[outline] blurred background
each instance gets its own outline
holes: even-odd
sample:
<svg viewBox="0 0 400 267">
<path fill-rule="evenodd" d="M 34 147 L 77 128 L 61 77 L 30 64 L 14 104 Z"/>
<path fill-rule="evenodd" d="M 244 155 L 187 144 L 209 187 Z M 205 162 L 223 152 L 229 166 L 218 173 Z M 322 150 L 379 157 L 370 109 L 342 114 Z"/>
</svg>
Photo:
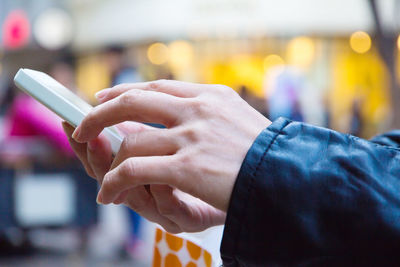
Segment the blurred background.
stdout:
<svg viewBox="0 0 400 267">
<path fill-rule="evenodd" d="M 400 41 L 400 0 L 338 0 L 332 1 L 310 0 L 169 0 L 58 0 L 0 0 L 0 266 L 7 266 L 110 266 L 147 266 L 151 264 L 154 233 L 154 226 L 127 209 L 115 206 L 100 207 L 95 204 L 97 185 L 86 174 L 74 156 L 62 131 L 60 119 L 30 98 L 17 90 L 11 81 L 17 70 L 22 67 L 45 71 L 89 102 L 95 105 L 94 92 L 119 83 L 164 79 L 175 79 L 195 82 L 224 84 L 233 88 L 251 105 L 272 120 L 283 116 L 367 138 L 387 130 L 400 127 L 399 59 Z"/>
</svg>

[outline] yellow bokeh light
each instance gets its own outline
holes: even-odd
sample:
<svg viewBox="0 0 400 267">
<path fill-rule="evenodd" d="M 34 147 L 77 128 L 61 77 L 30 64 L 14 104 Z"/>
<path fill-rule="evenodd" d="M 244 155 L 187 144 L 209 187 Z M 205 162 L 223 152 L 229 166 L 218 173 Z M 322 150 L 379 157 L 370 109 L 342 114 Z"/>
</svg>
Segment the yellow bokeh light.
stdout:
<svg viewBox="0 0 400 267">
<path fill-rule="evenodd" d="M 287 51 L 287 55 L 288 63 L 295 66 L 302 67 L 306 67 L 310 65 L 314 59 L 315 53 L 315 46 L 314 42 L 311 38 L 303 36 L 299 37 L 297 37 L 292 39 L 288 44 Z"/>
<path fill-rule="evenodd" d="M 397 45 L 399 51 L 400 49 L 400 34 L 397 39 Z"/>
<path fill-rule="evenodd" d="M 102 58 L 98 55 L 88 55 L 90 56 L 81 57 L 77 62 L 76 76 L 77 86 L 86 98 L 93 103 L 96 103 L 96 100 L 94 96 L 96 92 L 102 89 L 109 87 L 111 83 L 111 76 L 109 72 L 108 66 Z"/>
<path fill-rule="evenodd" d="M 147 51 L 147 56 L 149 60 L 152 64 L 159 65 L 166 63 L 168 59 L 169 55 L 168 47 L 165 44 L 161 43 L 155 43 L 151 45 L 150 45 Z"/>
<path fill-rule="evenodd" d="M 180 40 L 172 42 L 168 47 L 169 49 L 169 61 L 172 67 L 179 68 L 184 68 L 188 67 L 192 63 L 194 55 L 193 47 L 189 42 L 181 40 Z"/>
<path fill-rule="evenodd" d="M 278 66 L 282 66 L 283 67 L 285 63 L 283 59 L 278 55 L 274 54 L 273 54 L 266 56 L 263 63 L 264 65 L 264 70 L 266 70 L 266 71 L 272 67 Z"/>
<path fill-rule="evenodd" d="M 350 45 L 353 50 L 354 51 L 361 54 L 364 53 L 366 53 L 371 47 L 371 39 L 369 35 L 365 32 L 361 31 L 357 31 L 352 34 L 350 38 Z"/>
</svg>

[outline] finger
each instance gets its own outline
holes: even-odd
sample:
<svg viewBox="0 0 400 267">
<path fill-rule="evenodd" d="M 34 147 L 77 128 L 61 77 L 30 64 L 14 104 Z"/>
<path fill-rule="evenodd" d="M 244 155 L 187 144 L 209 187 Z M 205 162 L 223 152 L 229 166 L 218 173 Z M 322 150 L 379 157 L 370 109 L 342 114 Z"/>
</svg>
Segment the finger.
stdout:
<svg viewBox="0 0 400 267">
<path fill-rule="evenodd" d="M 123 136 L 127 136 L 127 135 L 139 132 L 146 130 L 152 130 L 157 129 L 157 128 L 141 123 L 130 121 L 125 121 L 127 122 L 123 122 L 116 125 L 115 126 L 120 134 Z"/>
<path fill-rule="evenodd" d="M 150 190 L 152 195 L 154 199 L 159 213 L 164 216 L 174 221 L 179 225 L 183 223 L 185 224 L 188 218 L 187 208 L 186 210 L 183 206 L 185 205 L 176 197 L 173 192 L 174 190 L 171 186 L 167 185 L 154 184 L 150 186 Z M 186 217 L 186 221 L 182 218 Z"/>
<path fill-rule="evenodd" d="M 182 230 L 188 232 L 199 231 L 199 227 L 207 227 L 223 224 L 225 220 L 225 213 L 192 196 L 182 192 L 167 185 L 150 185 L 152 195 L 155 200 L 157 208 L 160 214 L 168 218 L 180 226 Z"/>
<path fill-rule="evenodd" d="M 87 158 L 91 168 L 96 176 L 97 179 L 100 184 L 102 183 L 104 175 L 109 171 L 112 161 L 112 153 L 110 144 L 106 137 L 100 135 L 100 136 L 88 142 L 87 147 Z"/>
<path fill-rule="evenodd" d="M 165 228 L 169 232 L 174 233 L 178 233 L 182 231 L 178 225 L 167 218 L 163 216 L 158 212 L 154 199 L 150 193 L 146 190 L 144 186 L 138 186 L 140 187 L 133 188 L 128 191 L 127 197 L 124 203 L 130 208 L 135 211 L 140 215 L 151 221 L 159 224 Z"/>
<path fill-rule="evenodd" d="M 113 203 L 117 205 L 120 204 L 124 203 L 126 200 L 130 192 L 134 190 L 135 189 L 128 189 L 130 190 L 126 190 L 121 193 L 120 194 L 113 202 Z"/>
<path fill-rule="evenodd" d="M 174 222 L 167 218 L 163 216 L 159 213 L 153 198 L 147 191 L 144 186 L 139 186 L 139 187 L 126 190 L 120 194 L 120 195 L 113 203 L 117 205 L 123 203 L 131 209 L 140 215 L 148 220 L 159 224 L 164 227 L 164 229 L 171 233 L 177 233 L 182 232 L 181 227 Z"/>
<path fill-rule="evenodd" d="M 129 83 L 121 84 L 117 85 L 112 88 L 108 88 L 98 92 L 95 97 L 102 103 L 114 98 L 132 89 L 139 89 L 143 90 L 160 92 L 168 94 L 179 97 L 194 97 L 200 94 L 204 90 L 203 85 L 186 82 L 177 81 L 173 80 L 160 80 L 156 81 L 137 83 Z"/>
<path fill-rule="evenodd" d="M 142 185 L 153 184 L 169 184 L 175 186 L 176 180 L 172 174 L 172 170 L 173 162 L 175 161 L 174 156 L 153 156 L 151 157 L 136 157 L 128 158 L 119 165 L 105 175 L 102 185 L 98 195 L 98 202 L 104 204 L 108 204 L 114 201 L 119 195 L 119 194 L 128 189 Z"/>
<path fill-rule="evenodd" d="M 167 127 L 171 127 L 179 123 L 185 103 L 176 97 L 162 93 L 139 90 L 131 90 L 109 101 L 97 106 L 86 116 L 82 122 L 76 129 L 73 134 L 73 138 L 79 142 L 86 142 L 97 136 L 104 128 L 121 122 L 128 121 L 155 123 L 159 123 Z"/>
<path fill-rule="evenodd" d="M 88 175 L 96 179 L 96 176 L 89 163 L 87 157 L 87 147 L 86 143 L 78 143 L 71 137 L 74 130 L 74 128 L 68 123 L 64 121 L 63 120 L 62 124 L 64 131 L 66 134 L 68 138 L 68 142 L 80 161 L 81 161 Z"/>
<path fill-rule="evenodd" d="M 179 145 L 176 140 L 176 138 L 173 138 L 170 131 L 167 129 L 156 129 L 152 130 L 143 131 L 128 135 L 124 140 L 114 160 L 110 169 L 113 169 L 126 159 L 130 157 L 147 156 L 156 156 L 171 155 L 175 153 L 179 149 Z"/>
<path fill-rule="evenodd" d="M 112 202 L 117 205 L 125 202 L 129 194 L 134 192 L 136 188 L 134 188 L 126 190 L 119 194 L 119 196 Z M 146 191 L 150 192 L 149 189 L 149 185 L 145 185 L 144 187 L 146 190 Z"/>
</svg>

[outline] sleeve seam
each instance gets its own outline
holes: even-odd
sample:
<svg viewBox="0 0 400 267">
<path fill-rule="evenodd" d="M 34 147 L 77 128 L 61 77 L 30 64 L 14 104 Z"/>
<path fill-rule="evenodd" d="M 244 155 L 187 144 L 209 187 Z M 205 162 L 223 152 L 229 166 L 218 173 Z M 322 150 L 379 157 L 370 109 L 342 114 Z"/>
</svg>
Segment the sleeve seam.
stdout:
<svg viewBox="0 0 400 267">
<path fill-rule="evenodd" d="M 263 162 L 266 155 L 270 148 L 277 138 L 281 133 L 281 131 L 288 125 L 286 125 L 279 129 L 279 130 L 273 138 L 266 149 L 265 150 L 256 167 L 256 168 L 252 174 L 252 184 L 254 179 L 260 168 L 262 162 Z"/>
</svg>

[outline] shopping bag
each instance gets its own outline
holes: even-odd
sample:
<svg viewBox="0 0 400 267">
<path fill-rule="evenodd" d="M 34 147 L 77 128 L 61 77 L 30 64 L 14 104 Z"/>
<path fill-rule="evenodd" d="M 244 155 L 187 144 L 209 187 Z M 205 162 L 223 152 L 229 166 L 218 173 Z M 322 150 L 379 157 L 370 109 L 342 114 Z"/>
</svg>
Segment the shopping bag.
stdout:
<svg viewBox="0 0 400 267">
<path fill-rule="evenodd" d="M 159 228 L 156 229 L 154 250 L 153 259 L 153 267 L 216 267 L 222 265 L 219 249 L 223 232 L 223 226 L 211 227 L 205 231 L 198 233 L 183 233 L 175 235 L 169 233 Z"/>
</svg>

